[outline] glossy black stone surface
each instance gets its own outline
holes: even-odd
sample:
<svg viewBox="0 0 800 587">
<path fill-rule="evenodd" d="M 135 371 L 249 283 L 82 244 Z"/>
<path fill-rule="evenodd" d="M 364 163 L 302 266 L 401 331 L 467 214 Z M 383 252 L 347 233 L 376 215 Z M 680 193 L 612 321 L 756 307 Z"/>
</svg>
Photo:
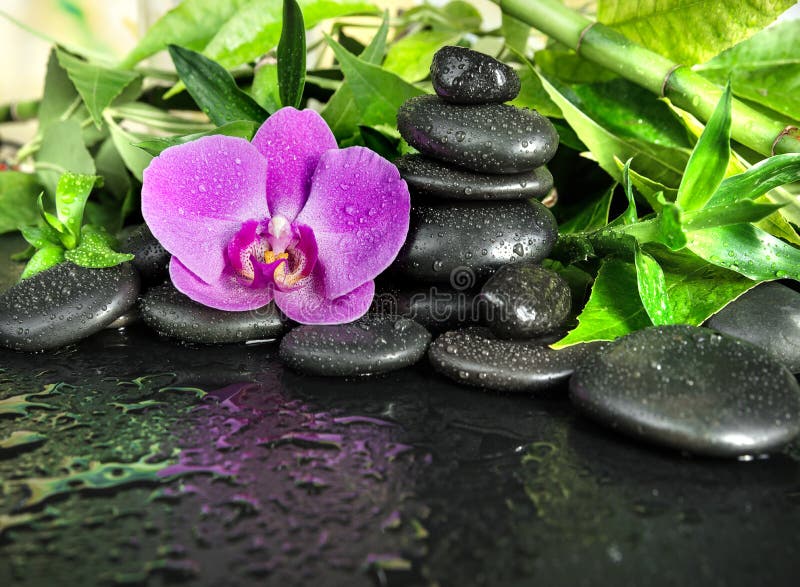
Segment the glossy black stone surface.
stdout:
<svg viewBox="0 0 800 587">
<path fill-rule="evenodd" d="M 428 357 L 435 370 L 460 384 L 499 391 L 520 392 L 536 392 L 561 388 L 566 392 L 566 383 L 577 367 L 603 346 L 603 342 L 575 345 L 558 351 L 545 346 L 546 342 L 498 340 L 489 330 L 482 328 L 470 328 L 445 333 L 434 341 L 429 350 Z"/>
<path fill-rule="evenodd" d="M 752 289 L 711 317 L 706 323 L 708 327 L 760 346 L 783 363 L 794 373 L 800 372 L 800 294 L 785 285 L 770 282 L 761 284 Z"/>
<path fill-rule="evenodd" d="M 17 283 L 0 295 L 0 346 L 23 351 L 35 351 L 56 348 L 78 341 L 106 327 L 128 311 L 135 304 L 140 286 L 140 280 L 137 272 L 130 263 L 104 269 L 88 269 L 65 262 Z"/>
<path fill-rule="evenodd" d="M 500 104 L 466 105 L 449 104 L 436 96 L 427 95 L 410 99 L 399 109 L 397 119 L 398 129 L 405 140 L 425 155 L 477 172 L 495 174 L 512 174 L 530 171 L 544 164 L 554 156 L 559 143 L 558 134 L 549 120 L 537 112 Z"/>
<path fill-rule="evenodd" d="M 776 452 L 800 433 L 800 387 L 789 370 L 759 347 L 705 328 L 678 325 L 655 327 L 638 331 L 619 339 L 579 367 L 570 382 L 570 399 L 581 411 L 604 424 L 647 441 L 698 454 L 725 457 Z"/>
<path fill-rule="evenodd" d="M 134 254 L 134 258 L 131 262 L 139 272 L 143 286 L 159 285 L 168 277 L 168 267 L 171 256 L 154 237 L 147 225 L 143 224 L 133 229 L 121 242 L 119 251 Z"/>
<path fill-rule="evenodd" d="M 280 357 L 289 366 L 308 375 L 334 376 L 351 376 L 389 372 L 415 364 L 424 355 L 430 341 L 430 333 L 422 326 L 410 319 L 399 317 L 367 315 L 353 323 L 337 325 L 301 325 L 289 332 L 280 342 Z"/>
<path fill-rule="evenodd" d="M 556 273 L 531 262 L 518 262 L 503 266 L 483 285 L 480 296 L 484 321 L 494 334 L 501 338 L 514 339 L 526 339 L 561 331 L 571 312 L 571 291 L 567 282 Z"/>
<path fill-rule="evenodd" d="M 520 91 L 520 79 L 513 69 L 488 55 L 461 46 L 446 46 L 439 50 L 434 56 L 431 66 L 431 79 L 434 89 L 438 96 L 452 103 L 470 104 L 494 102 L 506 102 L 514 99 Z"/>
<path fill-rule="evenodd" d="M 390 271 L 397 276 L 427 283 L 444 283 L 463 289 L 480 284 L 501 266 L 509 262 L 525 260 L 538 261 L 546 257 L 554 245 L 557 235 L 557 225 L 552 213 L 538 201 L 520 202 L 477 203 L 454 203 L 438 206 L 416 205 L 412 207 L 409 235 Z"/>
<path fill-rule="evenodd" d="M 406 155 L 394 161 L 416 202 L 430 199 L 432 204 L 442 200 L 525 200 L 533 198 L 543 199 L 553 187 L 553 177 L 545 166 L 524 173 L 507 175 L 492 175 L 477 173 L 461 169 L 421 155 Z"/>
<path fill-rule="evenodd" d="M 208 307 L 195 302 L 176 290 L 171 283 L 166 283 L 147 292 L 140 301 L 141 314 L 144 322 L 158 334 L 190 342 L 213 344 L 230 343 L 274 339 L 280 336 L 288 327 L 288 320 L 277 308 L 274 303 L 253 311 L 235 312 L 223 311 Z"/>
</svg>

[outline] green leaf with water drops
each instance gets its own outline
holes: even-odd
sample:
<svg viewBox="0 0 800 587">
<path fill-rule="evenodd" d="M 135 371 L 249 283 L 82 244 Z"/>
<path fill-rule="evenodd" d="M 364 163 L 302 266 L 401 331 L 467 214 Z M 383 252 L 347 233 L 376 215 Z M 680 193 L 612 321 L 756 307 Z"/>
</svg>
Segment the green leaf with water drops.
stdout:
<svg viewBox="0 0 800 587">
<path fill-rule="evenodd" d="M 140 77 L 138 73 L 122 69 L 115 69 L 91 63 L 72 55 L 61 49 L 57 49 L 57 58 L 82 98 L 96 126 L 100 128 L 103 122 L 102 113 L 122 92 L 127 86 Z"/>
<path fill-rule="evenodd" d="M 359 113 L 359 124 L 374 126 L 382 124 L 396 124 L 397 110 L 410 98 L 424 94 L 422 90 L 406 82 L 396 75 L 353 55 L 331 37 L 325 37 L 340 64 L 346 80 L 352 90 L 356 106 Z"/>
<path fill-rule="evenodd" d="M 732 270 L 753 280 L 764 281 L 780 278 L 789 278 L 800 280 L 800 249 L 786 243 L 763 230 L 749 223 L 742 223 L 692 232 L 689 239 L 688 248 L 698 255 L 712 264 Z"/>
<path fill-rule="evenodd" d="M 714 194 L 707 204 L 709 206 L 718 206 L 745 199 L 753 199 L 765 194 L 776 187 L 800 181 L 800 153 L 787 153 L 765 159 L 741 173 L 734 175 L 723 180 Z"/>
<path fill-rule="evenodd" d="M 673 323 L 698 325 L 758 283 L 735 272 L 710 264 L 688 250 L 673 252 L 656 246 L 647 251 L 660 266 L 663 272 L 667 296 L 669 300 Z M 597 340 L 611 340 L 652 324 L 638 292 L 637 270 L 634 263 L 614 257 L 606 257 L 602 264 L 586 306 L 578 318 L 578 326 L 563 339 L 551 346 L 558 348 L 582 342 Z"/>
<path fill-rule="evenodd" d="M 283 16 L 281 34 L 277 49 L 277 69 L 279 92 L 282 106 L 300 107 L 306 75 L 306 42 L 305 29 L 302 11 L 295 0 L 283 0 Z"/>
<path fill-rule="evenodd" d="M 136 143 L 135 146 L 143 150 L 153 156 L 157 156 L 164 150 L 170 147 L 190 142 L 206 136 L 221 135 L 243 138 L 250 141 L 254 135 L 259 125 L 252 121 L 236 121 L 218 127 L 212 130 L 184 135 L 160 138 L 155 138 Z"/>
<path fill-rule="evenodd" d="M 687 212 L 682 215 L 682 225 L 684 230 L 688 232 L 728 225 L 750 222 L 757 222 L 767 217 L 784 206 L 784 204 L 760 203 L 750 200 L 742 200 L 734 203 L 706 207 L 701 210 Z"/>
<path fill-rule="evenodd" d="M 454 44 L 461 38 L 461 33 L 455 33 L 451 31 L 433 30 L 421 30 L 404 37 L 392 45 L 388 52 L 383 66 L 385 70 L 392 72 L 408 82 L 415 82 L 425 79 L 429 74 L 431 62 L 435 53 L 444 46 Z"/>
<path fill-rule="evenodd" d="M 55 199 L 56 209 L 56 216 L 67 230 L 60 237 L 66 249 L 73 249 L 79 242 L 85 205 L 97 179 L 95 175 L 88 175 L 65 173 L 60 178 L 57 186 Z"/>
<path fill-rule="evenodd" d="M 676 202 L 685 212 L 702 208 L 712 197 L 725 177 L 731 154 L 730 148 L 731 126 L 731 96 L 730 85 L 727 85 L 720 100 L 693 150 L 678 189 Z"/>
<path fill-rule="evenodd" d="M 49 245 L 37 250 L 27 263 L 19 279 L 25 279 L 52 267 L 60 263 L 64 260 L 64 251 L 61 246 Z"/>
<path fill-rule="evenodd" d="M 56 246 L 61 247 L 63 246 L 60 239 L 60 233 L 45 222 L 38 226 L 25 226 L 20 229 L 21 234 L 26 241 L 32 246 L 37 249 L 41 249 L 50 246 Z"/>
<path fill-rule="evenodd" d="M 216 125 L 220 125 L 241 120 L 249 120 L 262 124 L 269 114 L 247 94 L 239 89 L 230 73 L 220 65 L 199 53 L 174 45 L 169 45 L 169 51 L 179 76 L 194 100 Z"/>
<path fill-rule="evenodd" d="M 655 326 L 675 323 L 672 313 L 664 273 L 658 262 L 637 244 L 635 248 L 635 262 L 638 291 L 643 306 L 653 324 Z"/>
<path fill-rule="evenodd" d="M 67 250 L 64 254 L 65 259 L 77 265 L 89 268 L 102 268 L 111 267 L 133 259 L 134 255 L 126 253 L 119 253 L 113 250 L 115 239 L 102 229 L 87 224 L 83 230 L 79 244 L 75 249 Z"/>
</svg>

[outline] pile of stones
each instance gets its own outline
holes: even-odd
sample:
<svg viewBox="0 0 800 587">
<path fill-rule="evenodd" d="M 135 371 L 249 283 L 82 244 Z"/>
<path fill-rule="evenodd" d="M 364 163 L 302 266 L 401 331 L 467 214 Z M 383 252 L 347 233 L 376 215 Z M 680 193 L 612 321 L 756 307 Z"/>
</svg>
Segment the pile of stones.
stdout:
<svg viewBox="0 0 800 587">
<path fill-rule="evenodd" d="M 574 317 L 571 287 L 557 274 L 542 265 L 558 237 L 555 217 L 539 200 L 550 192 L 554 180 L 545 166 L 557 149 L 559 139 L 551 123 L 535 111 L 509 106 L 521 87 L 515 71 L 490 57 L 461 47 L 444 47 L 435 57 L 430 72 L 436 95 L 412 98 L 398 111 L 400 134 L 420 153 L 400 158 L 396 163 L 412 194 L 412 217 L 407 241 L 390 270 L 370 314 L 352 323 L 332 326 L 293 325 L 271 304 L 254 312 L 226 312 L 199 305 L 177 291 L 167 279 L 168 254 L 143 225 L 125 238 L 123 251 L 134 253 L 135 261 L 107 269 L 87 269 L 64 263 L 25 280 L 0 295 L 0 346 L 19 351 L 41 351 L 71 344 L 102 329 L 122 327 L 140 318 L 160 335 L 198 344 L 280 340 L 279 356 L 288 366 L 314 376 L 350 376 L 382 373 L 415 364 L 426 355 L 434 370 L 460 384 L 502 392 L 534 393 L 568 388 L 574 407 L 602 423 L 649 441 L 692 453 L 719 456 L 753 455 L 777 450 L 800 433 L 800 388 L 793 374 L 800 371 L 800 294 L 781 284 L 761 284 L 711 318 L 706 328 L 678 325 L 641 330 L 610 343 L 586 343 L 555 350 L 547 345 L 561 339 Z"/>
</svg>

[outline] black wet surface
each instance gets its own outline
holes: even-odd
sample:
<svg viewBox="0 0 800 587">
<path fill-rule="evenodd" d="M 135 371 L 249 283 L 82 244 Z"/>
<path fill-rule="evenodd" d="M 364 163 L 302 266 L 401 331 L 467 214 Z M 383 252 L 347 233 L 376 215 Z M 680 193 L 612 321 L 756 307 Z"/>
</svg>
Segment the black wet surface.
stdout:
<svg viewBox="0 0 800 587">
<path fill-rule="evenodd" d="M 140 324 L 123 331 L 104 331 L 73 347 L 37 355 L 0 351 L 0 585 L 461 585 L 796 585 L 800 540 L 800 445 L 767 459 L 748 462 L 691 458 L 653 448 L 601 429 L 574 413 L 562 391 L 542 397 L 496 394 L 463 388 L 433 373 L 426 363 L 382 376 L 335 380 L 298 375 L 277 362 L 277 345 L 191 346 L 155 337 Z"/>
</svg>

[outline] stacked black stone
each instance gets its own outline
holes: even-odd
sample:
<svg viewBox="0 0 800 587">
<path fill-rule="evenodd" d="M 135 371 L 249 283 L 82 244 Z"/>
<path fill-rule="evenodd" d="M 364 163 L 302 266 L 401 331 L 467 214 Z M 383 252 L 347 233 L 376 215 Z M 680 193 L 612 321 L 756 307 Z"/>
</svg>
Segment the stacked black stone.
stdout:
<svg viewBox="0 0 800 587">
<path fill-rule="evenodd" d="M 514 261 L 540 261 L 548 255 L 557 237 L 557 225 L 550 211 L 539 202 L 553 187 L 553 177 L 544 165 L 556 154 L 558 135 L 549 120 L 533 110 L 519 108 L 503 103 L 514 99 L 520 91 L 520 80 L 513 69 L 489 56 L 463 47 L 449 46 L 436 53 L 431 68 L 432 83 L 437 94 L 409 99 L 398 112 L 398 128 L 404 139 L 421 153 L 402 157 L 396 163 L 409 188 L 412 198 L 411 223 L 407 240 L 393 266 L 393 273 L 409 285 L 400 299 L 408 298 L 411 292 L 427 292 L 432 284 L 445 295 L 463 297 L 486 280 L 501 266 Z M 465 315 L 459 319 L 443 316 L 425 321 L 427 326 L 434 327 L 439 323 L 468 322 L 475 316 Z M 409 305 L 430 306 L 434 300 L 417 300 Z"/>
</svg>

